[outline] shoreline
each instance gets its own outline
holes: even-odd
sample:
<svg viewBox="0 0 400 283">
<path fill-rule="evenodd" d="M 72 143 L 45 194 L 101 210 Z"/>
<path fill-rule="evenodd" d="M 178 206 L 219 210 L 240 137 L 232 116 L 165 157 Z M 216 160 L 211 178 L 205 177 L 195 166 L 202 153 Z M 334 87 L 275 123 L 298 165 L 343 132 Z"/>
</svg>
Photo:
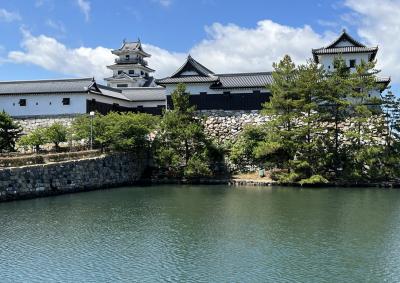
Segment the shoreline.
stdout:
<svg viewBox="0 0 400 283">
<path fill-rule="evenodd" d="M 280 184 L 273 181 L 260 181 L 236 179 L 203 179 L 193 180 L 171 179 L 153 180 L 143 179 L 133 182 L 116 183 L 112 185 L 108 184 L 108 185 L 93 187 L 86 187 L 65 191 L 61 190 L 45 191 L 34 191 L 22 193 L 0 194 L 0 203 L 48 197 L 80 193 L 113 189 L 130 186 L 135 187 L 145 186 L 172 185 L 226 185 L 230 187 L 267 187 L 271 188 L 282 187 L 292 187 L 300 189 L 327 188 L 325 189 L 361 189 L 365 188 L 372 189 L 400 189 L 400 184 L 379 184 L 375 183 L 355 184 L 340 184 L 336 183 L 320 184 L 302 186 L 298 184 Z"/>
<path fill-rule="evenodd" d="M 151 185 L 172 184 L 182 184 L 205 185 L 228 185 L 233 187 L 238 186 L 268 187 L 285 187 L 292 186 L 290 187 L 309 188 L 325 188 L 323 187 L 330 188 L 373 188 L 400 189 L 400 183 L 344 183 L 338 182 L 314 184 L 301 185 L 297 183 L 278 183 L 274 181 L 268 180 L 263 181 L 263 180 L 235 179 L 225 178 L 223 179 L 199 179 L 195 180 L 175 179 L 144 180 L 147 184 Z"/>
</svg>

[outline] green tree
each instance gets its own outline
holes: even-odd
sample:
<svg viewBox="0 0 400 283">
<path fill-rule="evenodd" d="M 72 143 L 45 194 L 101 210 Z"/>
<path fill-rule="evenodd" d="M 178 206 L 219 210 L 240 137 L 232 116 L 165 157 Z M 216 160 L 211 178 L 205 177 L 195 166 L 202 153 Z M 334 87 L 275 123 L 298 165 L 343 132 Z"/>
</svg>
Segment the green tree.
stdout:
<svg viewBox="0 0 400 283">
<path fill-rule="evenodd" d="M 370 174 L 372 171 L 368 169 L 374 164 L 374 170 L 380 167 L 375 160 L 382 161 L 381 158 L 377 158 L 375 155 L 381 154 L 382 137 L 386 131 L 384 123 L 384 118 L 380 107 L 381 103 L 381 98 L 371 94 L 373 90 L 377 88 L 376 79 L 376 75 L 379 71 L 375 69 L 376 61 L 368 62 L 362 61 L 351 74 L 350 79 L 352 86 L 352 92 L 347 96 L 350 103 L 349 110 L 350 117 L 348 119 L 350 123 L 344 130 L 345 147 L 347 159 L 344 165 L 344 172 L 342 177 L 354 179 L 363 179 L 372 177 L 376 179 L 378 170 L 374 174 Z"/>
<path fill-rule="evenodd" d="M 158 121 L 157 117 L 149 114 L 141 113 L 120 113 L 112 112 L 102 118 L 104 122 L 104 132 L 97 136 L 96 139 L 110 146 L 114 150 L 138 152 L 141 150 L 150 148 L 150 134 L 156 127 Z"/>
<path fill-rule="evenodd" d="M 327 133 L 324 136 L 324 146 L 327 153 L 326 156 L 326 169 L 332 176 L 332 178 L 336 178 L 343 172 L 344 166 L 347 160 L 346 150 L 346 146 L 344 135 L 345 128 L 344 125 L 351 117 L 350 107 L 351 103 L 350 99 L 354 89 L 354 84 L 351 78 L 351 73 L 342 57 L 336 57 L 334 60 L 334 68 L 332 71 L 328 72 L 324 79 L 324 90 L 323 103 L 320 105 L 319 110 Z"/>
<path fill-rule="evenodd" d="M 326 74 L 322 67 L 317 64 L 313 61 L 309 60 L 306 64 L 298 66 L 297 89 L 299 95 L 299 99 L 297 106 L 301 114 L 297 120 L 298 135 L 296 158 L 290 163 L 301 177 L 307 179 L 312 178 L 316 174 L 323 174 L 320 169 L 324 166 L 325 158 L 322 143 L 323 132 L 322 119 L 319 110 L 319 106 L 323 103 L 323 99 L 325 86 L 325 82 L 324 78 Z"/>
<path fill-rule="evenodd" d="M 265 166 L 266 158 L 257 158 L 259 157 L 256 151 L 257 147 L 266 139 L 265 127 L 259 126 L 247 126 L 242 132 L 233 144 L 230 149 L 229 157 L 232 162 L 237 165 L 241 167 L 255 165 L 261 166 Z"/>
<path fill-rule="evenodd" d="M 0 113 L 0 152 L 15 151 L 15 144 L 20 135 L 22 131 L 22 130 L 21 126 L 17 123 L 4 111 L 3 111 L 1 112 Z"/>
<path fill-rule="evenodd" d="M 24 147 L 28 147 L 34 149 L 38 154 L 40 150 L 40 147 L 48 142 L 46 132 L 46 128 L 37 128 L 28 134 L 21 137 L 18 141 L 18 145 Z"/>
<path fill-rule="evenodd" d="M 278 164 L 290 170 L 289 161 L 293 159 L 297 150 L 299 136 L 298 125 L 298 118 L 302 115 L 298 105 L 301 101 L 297 88 L 298 70 L 292 60 L 287 54 L 278 64 L 273 64 L 274 71 L 272 72 L 273 82 L 268 87 L 272 95 L 271 100 L 264 105 L 263 113 L 272 119 L 266 125 L 268 134 L 265 141 L 258 146 L 257 153 L 258 158 L 269 158 L 273 155 L 281 157 Z"/>
<path fill-rule="evenodd" d="M 203 123 L 195 114 L 195 108 L 189 105 L 189 96 L 186 92 L 186 86 L 180 83 L 172 94 L 173 109 L 165 112 L 161 121 L 156 138 L 156 143 L 155 151 L 156 159 L 161 167 L 166 168 L 170 174 L 176 177 L 180 177 L 184 176 L 192 178 L 211 174 L 210 166 L 214 160 L 221 157 L 218 151 L 211 141 L 205 136 Z"/>
<path fill-rule="evenodd" d="M 94 117 L 91 117 L 87 114 L 81 115 L 75 118 L 71 126 L 72 132 L 72 136 L 73 140 L 77 140 L 79 141 L 84 140 L 89 149 L 90 143 L 91 133 L 91 129 L 93 129 L 93 148 L 101 148 L 101 150 L 109 146 L 111 142 L 110 137 L 106 133 L 106 117 L 99 113 L 95 113 Z"/>
<path fill-rule="evenodd" d="M 55 123 L 45 129 L 45 134 L 46 138 L 49 142 L 53 143 L 56 151 L 59 151 L 60 147 L 59 146 L 60 143 L 68 141 L 67 140 L 67 135 L 68 131 L 67 127 L 63 125 L 60 123 Z"/>
<path fill-rule="evenodd" d="M 104 116 L 98 113 L 92 118 L 88 115 L 81 115 L 74 120 L 72 127 L 73 136 L 75 140 L 85 140 L 89 146 L 90 141 L 91 129 L 93 125 L 93 139 L 94 147 L 107 148 L 111 148 L 115 150 L 126 151 L 138 151 L 144 148 L 148 148 L 150 144 L 149 135 L 155 129 L 159 119 L 155 116 L 149 114 L 139 113 L 123 113 L 111 112 Z"/>
</svg>

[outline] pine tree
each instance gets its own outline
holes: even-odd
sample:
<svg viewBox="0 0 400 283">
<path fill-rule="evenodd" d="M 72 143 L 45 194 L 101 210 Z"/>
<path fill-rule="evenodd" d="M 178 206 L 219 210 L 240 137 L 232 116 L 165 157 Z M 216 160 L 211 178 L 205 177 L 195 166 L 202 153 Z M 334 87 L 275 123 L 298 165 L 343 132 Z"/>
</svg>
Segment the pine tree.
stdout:
<svg viewBox="0 0 400 283">
<path fill-rule="evenodd" d="M 212 143 L 205 135 L 203 122 L 195 114 L 195 107 L 189 105 L 189 96 L 186 92 L 186 86 L 180 83 L 172 94 L 173 109 L 165 112 L 160 124 L 155 143 L 156 158 L 160 166 L 167 169 L 169 173 L 177 177 L 197 177 L 211 175 L 210 165 L 214 159 L 220 157 Z"/>
<path fill-rule="evenodd" d="M 274 63 L 273 66 L 274 71 L 272 72 L 273 82 L 268 87 L 272 95 L 270 101 L 264 104 L 263 113 L 272 119 L 266 124 L 268 136 L 266 141 L 260 144 L 256 150 L 258 158 L 267 157 L 275 159 L 278 164 L 283 166 L 290 171 L 289 161 L 293 159 L 297 150 L 299 135 L 298 122 L 299 118 L 302 114 L 298 107 L 301 99 L 297 89 L 297 85 L 298 71 L 290 56 L 286 55 L 278 64 Z M 275 158 L 279 156 L 280 160 Z"/>
<path fill-rule="evenodd" d="M 15 144 L 22 131 L 22 130 L 21 126 L 12 119 L 6 112 L 2 111 L 1 113 L 0 111 L 0 152 L 16 151 L 15 150 Z"/>
<path fill-rule="evenodd" d="M 334 58 L 334 70 L 326 74 L 324 81 L 324 86 L 323 101 L 320 106 L 319 109 L 326 130 L 326 134 L 324 137 L 324 145 L 326 148 L 327 153 L 326 157 L 327 166 L 326 170 L 334 172 L 334 177 L 337 177 L 343 171 L 343 167 L 345 163 L 346 155 L 344 133 L 344 126 L 351 116 L 349 109 L 351 103 L 349 99 L 350 95 L 353 91 L 353 84 L 350 79 L 351 73 L 345 62 L 341 57 Z"/>
<path fill-rule="evenodd" d="M 298 66 L 297 90 L 300 97 L 298 105 L 299 111 L 303 114 L 299 117 L 297 125 L 301 138 L 298 142 L 298 150 L 295 164 L 302 172 L 303 178 L 309 178 L 316 174 L 321 174 L 320 171 L 324 164 L 324 153 L 322 141 L 322 135 L 323 129 L 321 125 L 321 119 L 319 111 L 319 105 L 323 102 L 324 88 L 324 77 L 325 73 L 322 67 L 312 61 L 308 61 L 307 64 Z"/>
</svg>

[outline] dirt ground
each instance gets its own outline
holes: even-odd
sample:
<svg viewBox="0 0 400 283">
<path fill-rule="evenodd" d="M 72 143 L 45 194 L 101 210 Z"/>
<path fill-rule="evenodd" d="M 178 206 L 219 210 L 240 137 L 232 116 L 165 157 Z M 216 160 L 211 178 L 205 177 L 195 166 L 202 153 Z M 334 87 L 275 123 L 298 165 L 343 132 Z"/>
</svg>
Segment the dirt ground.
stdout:
<svg viewBox="0 0 400 283">
<path fill-rule="evenodd" d="M 240 174 L 233 175 L 233 178 L 239 180 L 246 180 L 263 181 L 268 182 L 272 181 L 269 175 L 269 173 L 267 170 L 265 173 L 265 177 L 260 177 L 257 170 L 257 172 L 242 173 Z"/>
</svg>

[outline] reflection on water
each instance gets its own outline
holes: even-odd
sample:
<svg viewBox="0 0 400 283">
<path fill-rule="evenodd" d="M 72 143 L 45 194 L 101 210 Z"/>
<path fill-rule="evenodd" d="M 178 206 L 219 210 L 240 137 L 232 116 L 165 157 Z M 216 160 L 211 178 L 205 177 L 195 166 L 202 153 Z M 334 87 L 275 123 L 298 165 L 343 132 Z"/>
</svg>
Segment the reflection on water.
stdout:
<svg viewBox="0 0 400 283">
<path fill-rule="evenodd" d="M 136 187 L 86 193 L 0 204 L 0 282 L 221 282 L 400 282 L 400 191 L 390 190 L 361 189 L 357 190 L 277 188 L 232 188 L 224 186 L 160 186 L 140 188 Z"/>
</svg>

